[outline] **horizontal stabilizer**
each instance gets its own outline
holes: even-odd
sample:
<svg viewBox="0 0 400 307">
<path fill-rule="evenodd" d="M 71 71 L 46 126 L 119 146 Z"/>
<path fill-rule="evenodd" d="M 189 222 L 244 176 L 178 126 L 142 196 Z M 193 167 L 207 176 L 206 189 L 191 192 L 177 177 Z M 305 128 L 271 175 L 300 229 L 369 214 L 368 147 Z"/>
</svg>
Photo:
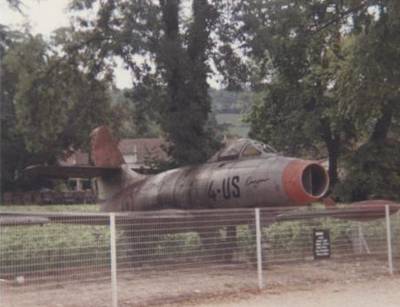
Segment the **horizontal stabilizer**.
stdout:
<svg viewBox="0 0 400 307">
<path fill-rule="evenodd" d="M 121 171 L 121 167 L 108 167 L 86 166 L 44 166 L 39 165 L 27 167 L 24 171 L 24 175 L 31 177 L 43 177 L 64 179 L 71 178 L 83 178 L 104 177 L 111 176 L 117 174 Z"/>
<path fill-rule="evenodd" d="M 4 227 L 7 226 L 22 226 L 27 225 L 25 226 L 36 225 L 43 225 L 49 223 L 50 221 L 49 219 L 45 217 L 35 216 L 1 216 L 0 214 L 0 226 Z"/>
</svg>

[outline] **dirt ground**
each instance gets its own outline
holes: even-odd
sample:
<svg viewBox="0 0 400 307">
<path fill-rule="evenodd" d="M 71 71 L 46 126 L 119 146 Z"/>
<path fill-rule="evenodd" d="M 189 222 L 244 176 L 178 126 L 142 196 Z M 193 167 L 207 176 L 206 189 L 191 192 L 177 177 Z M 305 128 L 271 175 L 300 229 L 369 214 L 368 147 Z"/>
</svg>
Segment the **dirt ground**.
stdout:
<svg viewBox="0 0 400 307">
<path fill-rule="evenodd" d="M 387 264 L 383 259 L 352 259 L 345 260 L 328 260 L 313 262 L 269 265 L 263 276 L 267 288 L 262 291 L 257 291 L 257 276 L 255 268 L 250 266 L 230 265 L 209 266 L 200 264 L 195 267 L 163 270 L 140 268 L 125 269 L 118 272 L 118 294 L 119 306 L 278 306 L 282 307 L 321 306 L 383 306 L 387 307 L 400 306 L 400 276 L 388 277 Z M 59 275 L 58 279 L 39 284 L 26 277 L 23 284 L 10 281 L 0 284 L 0 307 L 24 307 L 28 306 L 53 307 L 99 307 L 111 305 L 111 293 L 110 280 L 108 276 L 91 280 L 72 280 Z"/>
<path fill-rule="evenodd" d="M 330 283 L 322 285 L 317 285 L 301 288 L 286 288 L 265 290 L 257 294 L 245 293 L 240 293 L 227 297 L 215 297 L 203 302 L 186 302 L 178 306 L 207 307 L 217 306 L 220 307 L 245 307 L 249 306 L 256 307 L 274 307 L 278 306 L 283 307 L 344 307 L 348 306 L 357 307 L 375 307 L 379 306 L 392 307 L 396 307 L 400 306 L 400 276 L 392 277 L 380 277 L 373 280 L 359 281 L 350 284 L 342 283 Z"/>
</svg>

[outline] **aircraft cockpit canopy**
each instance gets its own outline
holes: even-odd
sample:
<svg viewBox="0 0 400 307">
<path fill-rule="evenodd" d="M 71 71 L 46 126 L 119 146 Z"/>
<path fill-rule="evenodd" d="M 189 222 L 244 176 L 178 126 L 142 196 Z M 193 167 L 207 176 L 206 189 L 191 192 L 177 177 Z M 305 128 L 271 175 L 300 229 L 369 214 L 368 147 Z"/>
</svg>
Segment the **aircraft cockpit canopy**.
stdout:
<svg viewBox="0 0 400 307">
<path fill-rule="evenodd" d="M 277 151 L 271 146 L 251 139 L 246 138 L 242 138 L 229 143 L 225 147 L 218 151 L 213 157 L 209 159 L 209 162 L 213 162 L 234 160 L 238 160 L 252 158 L 267 158 L 276 155 Z"/>
</svg>

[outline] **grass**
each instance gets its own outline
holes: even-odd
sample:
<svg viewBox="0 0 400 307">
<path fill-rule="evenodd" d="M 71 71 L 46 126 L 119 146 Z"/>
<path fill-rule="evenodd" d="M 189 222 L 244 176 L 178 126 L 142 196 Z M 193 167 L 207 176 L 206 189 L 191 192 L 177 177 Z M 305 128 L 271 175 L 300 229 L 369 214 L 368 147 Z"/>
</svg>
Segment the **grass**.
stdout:
<svg viewBox="0 0 400 307">
<path fill-rule="evenodd" d="M 107 263 L 109 256 L 109 230 L 107 226 L 89 225 L 50 224 L 13 227 L 6 227 L 0 228 L 0 274 L 7 274 L 13 272 L 23 272 L 44 271 L 62 267 L 90 266 L 91 263 Z M 100 211 L 100 205 L 86 204 L 65 205 L 61 204 L 59 205 L 0 205 L 0 212 L 32 212 L 36 213 L 45 212 L 66 212 L 87 213 Z M 99 255 L 102 255 L 100 260 Z"/>
<path fill-rule="evenodd" d="M 46 224 L 42 226 L 5 227 L 0 230 L 0 273 L 5 274 L 13 272 L 32 272 L 42 270 L 50 270 L 56 268 L 65 267 L 88 266 L 94 263 L 99 263 L 99 253 L 103 255 L 102 259 L 100 263 L 107 263 L 109 256 L 109 228 L 104 226 L 69 225 L 63 224 Z"/>
</svg>

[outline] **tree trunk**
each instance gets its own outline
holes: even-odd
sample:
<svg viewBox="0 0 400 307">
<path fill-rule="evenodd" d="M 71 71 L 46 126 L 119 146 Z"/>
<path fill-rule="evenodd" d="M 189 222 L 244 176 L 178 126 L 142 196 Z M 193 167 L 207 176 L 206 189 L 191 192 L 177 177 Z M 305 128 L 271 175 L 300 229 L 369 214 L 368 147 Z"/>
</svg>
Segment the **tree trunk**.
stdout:
<svg viewBox="0 0 400 307">
<path fill-rule="evenodd" d="M 329 168 L 328 171 L 330 182 L 330 191 L 335 186 L 338 181 L 338 160 L 340 153 L 340 137 L 338 133 L 331 131 L 329 120 L 325 119 L 321 120 L 321 124 L 322 136 L 326 145 L 328 153 Z"/>
<path fill-rule="evenodd" d="M 388 102 L 383 106 L 382 111 L 382 115 L 377 121 L 375 125 L 369 141 L 374 143 L 378 143 L 384 141 L 386 138 L 391 126 L 393 114 L 393 108 L 392 103 Z"/>
<path fill-rule="evenodd" d="M 328 172 L 330 181 L 331 191 L 338 181 L 338 159 L 339 155 L 340 145 L 339 137 L 335 136 L 334 138 L 329 140 L 327 143 L 328 155 L 329 167 Z"/>
</svg>

